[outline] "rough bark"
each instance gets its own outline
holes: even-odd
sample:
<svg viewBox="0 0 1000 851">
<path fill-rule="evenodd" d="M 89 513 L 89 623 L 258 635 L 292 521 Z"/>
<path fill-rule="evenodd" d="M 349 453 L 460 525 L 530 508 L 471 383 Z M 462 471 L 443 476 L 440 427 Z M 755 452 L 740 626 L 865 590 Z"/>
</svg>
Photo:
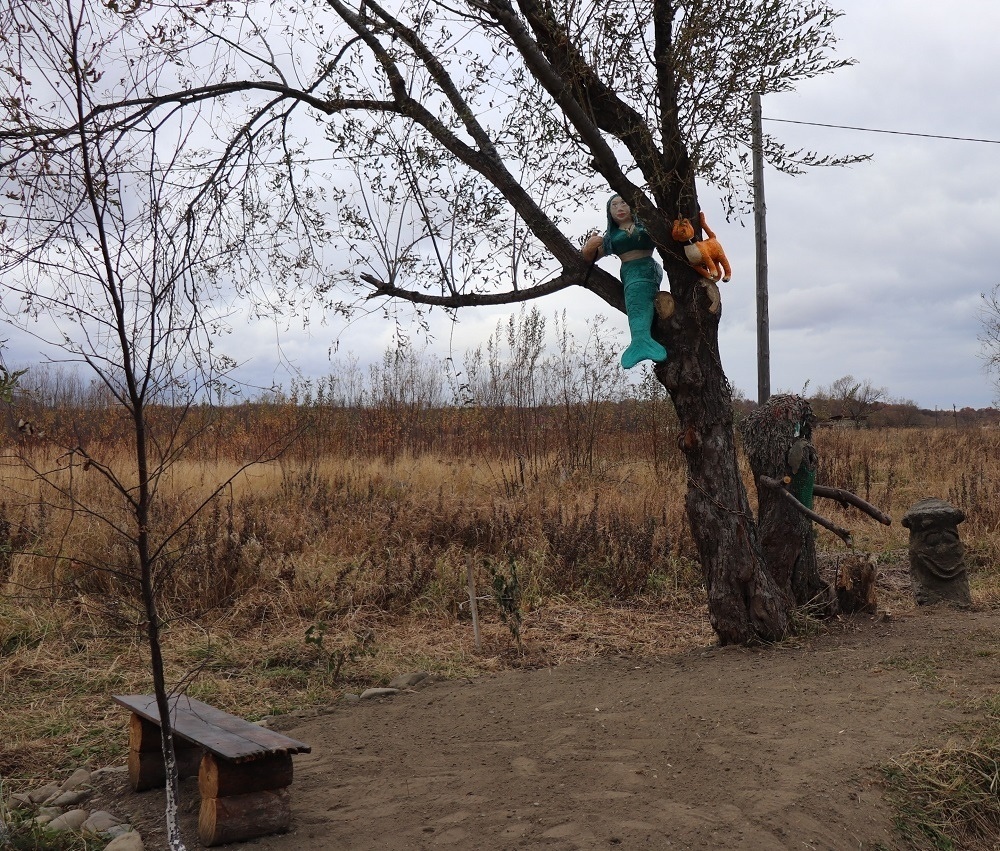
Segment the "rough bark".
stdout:
<svg viewBox="0 0 1000 851">
<path fill-rule="evenodd" d="M 810 437 L 813 415 L 808 402 L 800 397 L 789 395 L 776 395 L 752 412 L 741 425 L 745 451 L 755 480 L 758 499 L 758 524 L 761 548 L 769 570 L 776 583 L 795 606 L 807 606 L 824 615 L 836 612 L 836 597 L 828 583 L 824 582 L 819 573 L 813 530 L 810 520 L 777 490 L 762 483 L 762 479 L 782 479 L 791 472 L 788 467 L 788 451 L 798 437 Z"/>
<path fill-rule="evenodd" d="M 781 640 L 788 632 L 789 596 L 767 571 L 737 460 L 731 392 L 718 352 L 718 326 L 721 315 L 708 312 L 709 300 L 695 273 L 668 255 L 665 259 L 677 307 L 673 315 L 653 331 L 669 350 L 668 361 L 657 367 L 657 375 L 672 397 L 681 427 L 678 444 L 687 462 L 688 486 L 685 503 L 688 520 L 698 552 L 706 586 L 710 619 L 722 645 Z"/>
</svg>

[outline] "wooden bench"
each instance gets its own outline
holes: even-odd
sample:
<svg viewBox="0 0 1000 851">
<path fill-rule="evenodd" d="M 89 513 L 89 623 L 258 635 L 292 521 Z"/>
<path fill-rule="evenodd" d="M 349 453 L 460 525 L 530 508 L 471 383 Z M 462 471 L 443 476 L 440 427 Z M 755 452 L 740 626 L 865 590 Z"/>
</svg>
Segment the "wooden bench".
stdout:
<svg viewBox="0 0 1000 851">
<path fill-rule="evenodd" d="M 198 828 L 199 838 L 204 845 L 211 846 L 287 831 L 291 818 L 288 790 L 293 778 L 292 754 L 311 752 L 310 746 L 222 711 L 185 695 L 170 697 L 173 738 L 180 778 L 198 774 L 201 800 Z M 128 770 L 132 787 L 137 791 L 164 786 L 165 770 L 162 754 L 160 718 L 154 695 L 113 695 L 113 701 L 130 710 Z"/>
</svg>

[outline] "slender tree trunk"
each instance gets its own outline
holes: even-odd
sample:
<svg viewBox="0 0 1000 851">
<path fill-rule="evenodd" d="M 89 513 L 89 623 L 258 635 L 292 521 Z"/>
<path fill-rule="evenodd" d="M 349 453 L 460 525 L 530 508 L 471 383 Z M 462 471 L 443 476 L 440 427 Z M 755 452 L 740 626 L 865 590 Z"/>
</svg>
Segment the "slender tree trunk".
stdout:
<svg viewBox="0 0 1000 851">
<path fill-rule="evenodd" d="M 147 623 L 147 631 L 154 691 L 160 719 L 161 743 L 165 769 L 165 816 L 168 851 L 186 851 L 179 824 L 179 780 L 160 638 L 160 626 L 153 574 L 154 562 L 150 547 L 151 494 L 145 413 L 145 403 L 131 374 L 129 378 L 129 391 L 131 395 L 138 480 L 138 498 L 134 505 L 137 525 L 137 552 L 140 570 L 140 585 Z"/>
</svg>

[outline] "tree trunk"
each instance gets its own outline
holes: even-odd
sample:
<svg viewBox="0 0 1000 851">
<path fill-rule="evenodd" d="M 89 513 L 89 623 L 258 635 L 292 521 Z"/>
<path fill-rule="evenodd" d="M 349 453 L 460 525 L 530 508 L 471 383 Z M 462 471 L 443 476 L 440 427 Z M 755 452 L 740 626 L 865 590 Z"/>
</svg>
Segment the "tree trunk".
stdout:
<svg viewBox="0 0 1000 851">
<path fill-rule="evenodd" d="M 666 255 L 665 260 L 677 308 L 671 318 L 659 321 L 653 333 L 668 348 L 668 361 L 656 367 L 656 375 L 671 394 L 681 427 L 678 443 L 686 458 L 688 471 L 686 513 L 700 559 L 707 591 L 710 621 L 722 645 L 780 640 L 788 633 L 790 597 L 775 583 L 762 557 L 757 528 L 750 509 L 737 458 L 730 386 L 722 368 L 718 347 L 718 325 L 721 314 L 709 313 L 709 298 L 696 273 Z"/>
</svg>

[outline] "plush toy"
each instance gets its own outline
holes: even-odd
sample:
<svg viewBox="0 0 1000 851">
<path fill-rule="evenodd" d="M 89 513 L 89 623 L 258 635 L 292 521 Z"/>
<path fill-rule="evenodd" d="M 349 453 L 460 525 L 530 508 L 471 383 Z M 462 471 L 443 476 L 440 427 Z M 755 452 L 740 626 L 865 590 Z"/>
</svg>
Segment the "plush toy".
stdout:
<svg viewBox="0 0 1000 851">
<path fill-rule="evenodd" d="M 729 262 L 721 245 L 707 224 L 703 211 L 700 215 L 701 228 L 708 237 L 701 241 L 694 240 L 694 229 L 689 219 L 681 217 L 673 221 L 672 238 L 676 241 L 685 243 L 684 249 L 687 262 L 700 274 L 713 283 L 721 280 L 727 282 L 731 279 L 732 273 Z"/>
</svg>

